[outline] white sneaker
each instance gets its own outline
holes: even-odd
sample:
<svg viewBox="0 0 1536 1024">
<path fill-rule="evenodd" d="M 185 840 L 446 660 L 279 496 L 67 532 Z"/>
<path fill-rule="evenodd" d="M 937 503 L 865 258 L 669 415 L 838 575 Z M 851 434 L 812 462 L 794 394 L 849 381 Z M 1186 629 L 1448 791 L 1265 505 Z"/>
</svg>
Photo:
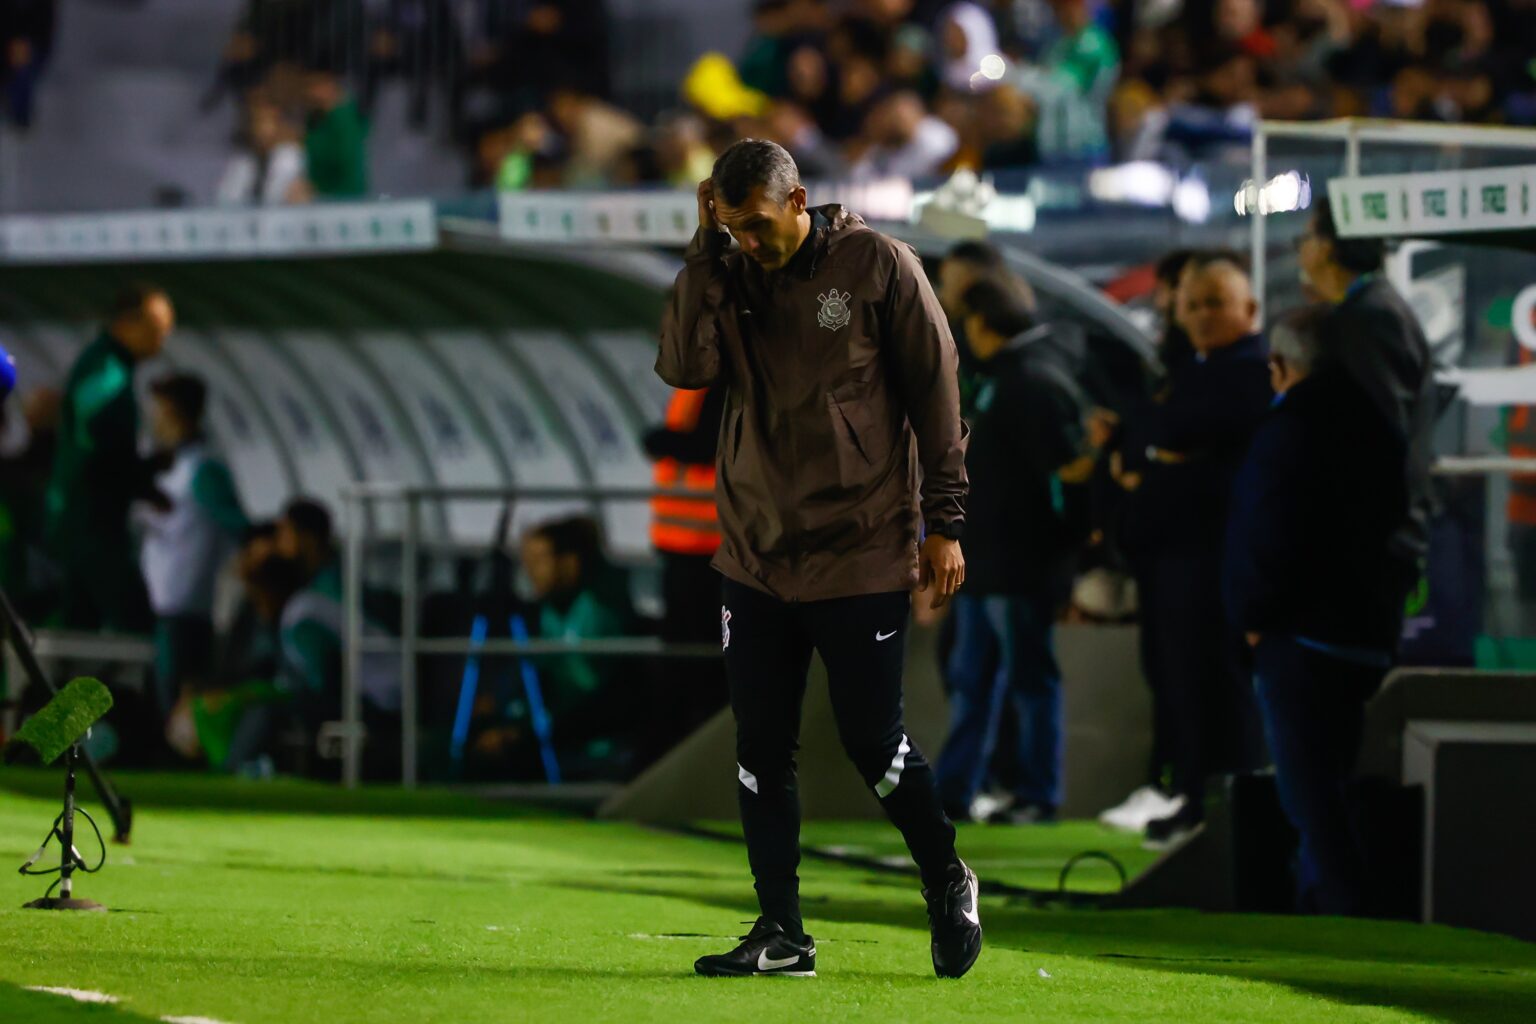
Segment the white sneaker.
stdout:
<svg viewBox="0 0 1536 1024">
<path fill-rule="evenodd" d="M 970 814 L 973 821 L 984 822 L 997 812 L 1009 808 L 1013 803 L 1013 798 L 1011 794 L 1000 795 L 988 792 L 983 792 L 975 796 L 970 807 Z"/>
<path fill-rule="evenodd" d="M 1101 813 L 1098 820 L 1107 826 L 1131 832 L 1142 832 L 1150 821 L 1175 815 L 1183 806 L 1185 797 L 1169 797 L 1156 787 L 1147 785 L 1137 789 L 1122 803 Z"/>
</svg>

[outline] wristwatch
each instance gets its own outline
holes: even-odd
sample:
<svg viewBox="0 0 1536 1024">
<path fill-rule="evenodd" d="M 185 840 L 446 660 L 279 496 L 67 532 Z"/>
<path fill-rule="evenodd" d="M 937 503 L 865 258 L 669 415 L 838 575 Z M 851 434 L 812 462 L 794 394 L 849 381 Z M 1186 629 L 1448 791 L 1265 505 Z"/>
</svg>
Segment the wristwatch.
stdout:
<svg viewBox="0 0 1536 1024">
<path fill-rule="evenodd" d="M 935 521 L 926 523 L 926 535 L 942 536 L 948 539 L 959 541 L 962 537 L 964 530 L 964 521 L 950 521 L 944 522 Z"/>
</svg>

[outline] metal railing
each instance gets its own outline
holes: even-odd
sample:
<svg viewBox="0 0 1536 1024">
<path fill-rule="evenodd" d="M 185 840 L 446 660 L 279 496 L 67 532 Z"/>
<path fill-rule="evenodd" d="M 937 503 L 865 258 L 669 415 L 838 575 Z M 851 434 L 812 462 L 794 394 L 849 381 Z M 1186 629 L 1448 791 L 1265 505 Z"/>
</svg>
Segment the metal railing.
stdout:
<svg viewBox="0 0 1536 1024">
<path fill-rule="evenodd" d="M 144 669 L 154 664 L 154 645 L 150 640 L 133 636 L 49 630 L 36 630 L 31 632 L 31 644 L 34 655 L 52 676 L 55 662 L 120 665 Z M 20 660 L 12 646 L 5 646 L 5 676 L 0 681 L 0 736 L 12 736 L 18 725 L 18 703 L 27 678 Z"/>
<path fill-rule="evenodd" d="M 361 673 L 364 654 L 397 654 L 400 658 L 401 709 L 401 783 L 408 788 L 417 785 L 419 725 L 417 663 L 420 656 L 529 656 L 575 654 L 596 657 L 717 658 L 721 653 L 718 644 L 673 644 L 654 637 L 597 638 L 584 640 L 489 638 L 422 638 L 419 633 L 421 538 L 421 505 L 425 502 L 456 501 L 583 500 L 587 501 L 646 500 L 656 496 L 689 496 L 687 492 L 636 487 L 467 487 L 361 483 L 343 488 L 344 560 L 343 615 L 345 636 L 341 726 L 342 780 L 349 789 L 360 782 L 363 739 Z M 363 559 L 371 539 L 367 536 L 368 508 L 381 502 L 403 505 L 399 583 L 402 606 L 399 637 L 364 636 Z M 1444 456 L 1435 461 L 1434 474 L 1446 477 L 1489 476 L 1536 473 L 1536 459 L 1489 456 Z"/>
<path fill-rule="evenodd" d="M 409 789 L 417 784 L 419 723 L 417 664 L 418 656 L 524 656 L 574 654 L 599 657 L 719 658 L 720 645 L 667 642 L 655 637 L 596 638 L 583 640 L 527 639 L 422 638 L 419 634 L 421 535 L 421 505 L 425 502 L 455 501 L 506 502 L 525 500 L 646 500 L 658 496 L 688 497 L 685 491 L 634 487 L 468 487 L 359 483 L 342 489 L 345 541 L 343 551 L 343 664 L 341 740 L 343 785 L 352 789 L 360 782 L 363 739 L 361 675 L 363 655 L 396 653 L 400 656 L 401 714 L 401 784 Z M 403 504 L 404 514 L 400 541 L 400 574 L 401 616 L 399 637 L 365 637 L 362 601 L 364 556 L 370 540 L 366 533 L 370 507 L 382 503 Z"/>
</svg>

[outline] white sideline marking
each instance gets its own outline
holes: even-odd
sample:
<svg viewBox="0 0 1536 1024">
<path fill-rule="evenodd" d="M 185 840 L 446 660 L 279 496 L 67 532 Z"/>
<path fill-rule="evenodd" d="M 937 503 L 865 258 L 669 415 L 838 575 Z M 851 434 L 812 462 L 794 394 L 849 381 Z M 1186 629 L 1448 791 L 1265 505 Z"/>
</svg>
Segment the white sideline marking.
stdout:
<svg viewBox="0 0 1536 1024">
<path fill-rule="evenodd" d="M 26 990 L 62 996 L 84 1003 L 93 1003 L 110 1004 L 119 1002 L 119 997 L 100 992 L 63 987 L 45 986 L 26 986 Z"/>
<path fill-rule="evenodd" d="M 496 932 L 502 930 L 501 926 L 495 925 L 488 925 L 484 927 L 488 931 Z"/>
<path fill-rule="evenodd" d="M 202 1016 L 166 1016 L 159 1019 L 166 1024 L 227 1024 L 227 1022 L 220 1021 L 216 1019 Z"/>
</svg>

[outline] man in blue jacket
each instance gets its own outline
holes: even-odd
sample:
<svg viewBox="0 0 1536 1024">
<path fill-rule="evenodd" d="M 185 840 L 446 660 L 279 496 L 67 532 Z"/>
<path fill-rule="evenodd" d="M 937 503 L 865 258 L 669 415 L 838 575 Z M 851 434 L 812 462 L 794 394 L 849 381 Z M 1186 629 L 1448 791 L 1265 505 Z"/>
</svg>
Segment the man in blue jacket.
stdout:
<svg viewBox="0 0 1536 1024">
<path fill-rule="evenodd" d="M 1391 665 L 1401 629 L 1404 600 L 1417 571 L 1414 558 L 1394 542 L 1410 513 L 1409 484 L 1402 471 L 1408 442 L 1372 405 L 1370 395 L 1349 370 L 1326 356 L 1327 307 L 1308 307 L 1282 320 L 1271 332 L 1271 371 L 1278 398 L 1257 432 L 1236 480 L 1226 543 L 1224 595 L 1230 617 L 1255 647 L 1255 688 L 1275 765 L 1281 803 L 1300 836 L 1297 882 L 1301 909 L 1331 914 L 1358 914 L 1362 909 L 1363 867 L 1343 796 L 1361 741 L 1364 707 Z"/>
</svg>

